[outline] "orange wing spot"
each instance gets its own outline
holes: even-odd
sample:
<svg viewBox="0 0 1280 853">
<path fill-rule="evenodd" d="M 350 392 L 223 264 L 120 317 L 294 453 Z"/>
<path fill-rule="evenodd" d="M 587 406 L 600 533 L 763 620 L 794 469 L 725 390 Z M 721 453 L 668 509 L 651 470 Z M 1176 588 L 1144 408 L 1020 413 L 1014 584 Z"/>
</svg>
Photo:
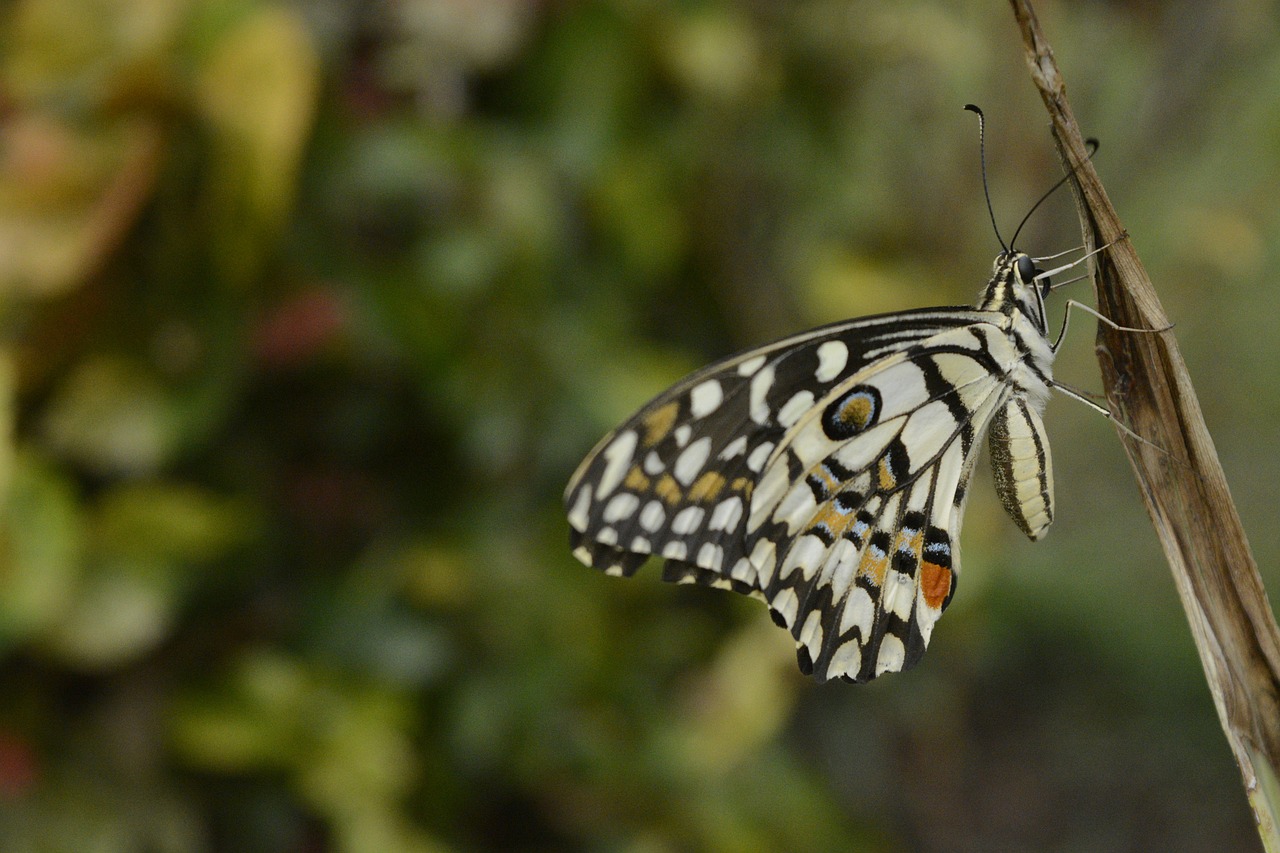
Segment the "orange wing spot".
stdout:
<svg viewBox="0 0 1280 853">
<path fill-rule="evenodd" d="M 869 545 L 863 550 L 857 573 L 858 576 L 866 576 L 879 587 L 883 586 L 886 572 L 890 563 L 889 555 L 880 553 L 877 549 Z"/>
<path fill-rule="evenodd" d="M 754 483 L 750 478 L 744 477 L 739 477 L 734 480 L 730 486 L 730 490 L 741 493 L 746 498 L 750 498 L 753 490 Z"/>
<path fill-rule="evenodd" d="M 680 487 L 673 477 L 669 474 L 663 474 L 658 480 L 653 490 L 660 498 L 670 505 L 675 505 L 682 499 L 682 493 Z"/>
<path fill-rule="evenodd" d="M 633 466 L 628 473 L 624 481 L 624 485 L 633 492 L 644 492 L 648 490 L 650 486 L 650 480 L 641 470 L 638 466 Z"/>
<path fill-rule="evenodd" d="M 689 501 L 702 502 L 714 501 L 723 489 L 726 483 L 724 476 L 716 472 L 708 471 L 699 477 L 690 488 L 688 495 Z"/>
<path fill-rule="evenodd" d="M 655 445 L 670 433 L 675 423 L 680 408 L 677 400 L 664 405 L 645 416 L 642 421 L 645 431 L 643 442 L 643 447 L 651 447 Z"/>
<path fill-rule="evenodd" d="M 918 531 L 912 536 L 908 537 L 900 530 L 895 544 L 896 550 L 908 552 L 919 555 L 923 544 L 923 531 Z"/>
<path fill-rule="evenodd" d="M 823 525 L 835 537 L 839 537 L 856 521 L 854 513 L 842 513 L 836 510 L 830 502 L 822 505 L 819 512 L 815 517 L 813 526 Z"/>
<path fill-rule="evenodd" d="M 946 599 L 951 587 L 951 573 L 949 569 L 926 560 L 922 564 L 920 570 L 920 581 L 921 589 L 926 605 L 935 609 L 939 608 Z"/>
<path fill-rule="evenodd" d="M 889 491 L 896 487 L 896 480 L 889 468 L 887 458 L 881 458 L 878 463 L 878 483 L 880 491 Z"/>
<path fill-rule="evenodd" d="M 825 465 L 819 465 L 815 472 L 819 476 L 823 483 L 825 489 L 828 493 L 832 493 L 838 490 L 841 484 L 832 474 Z"/>
</svg>

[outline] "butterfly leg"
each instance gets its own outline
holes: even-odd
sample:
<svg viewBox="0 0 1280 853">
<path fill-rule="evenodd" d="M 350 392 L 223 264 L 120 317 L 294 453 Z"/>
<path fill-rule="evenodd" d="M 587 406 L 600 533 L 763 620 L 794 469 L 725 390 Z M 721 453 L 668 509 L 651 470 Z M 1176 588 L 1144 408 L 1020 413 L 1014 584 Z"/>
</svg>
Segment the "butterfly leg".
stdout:
<svg viewBox="0 0 1280 853">
<path fill-rule="evenodd" d="M 1049 386 L 1068 397 L 1084 404 L 1113 422 L 1119 430 L 1132 439 L 1168 455 L 1168 450 L 1141 436 L 1116 417 L 1110 409 L 1090 399 L 1086 393 L 1051 379 Z M 1142 331 L 1156 331 L 1154 330 L 1138 330 Z"/>
<path fill-rule="evenodd" d="M 1089 314 L 1113 330 L 1138 333 L 1147 333 L 1158 334 L 1171 330 L 1175 325 L 1171 323 L 1162 328 L 1152 329 L 1128 327 L 1120 325 L 1091 307 L 1074 299 L 1069 299 L 1066 303 L 1066 309 L 1064 313 L 1064 322 L 1057 338 L 1050 349 L 1056 354 L 1065 337 L 1069 324 L 1071 314 L 1070 308 L 1077 308 Z"/>
<path fill-rule="evenodd" d="M 1090 251 L 1078 258 L 1067 263 L 1049 270 L 1039 271 L 1035 276 L 1033 281 L 1037 282 L 1041 280 L 1050 278 L 1058 273 L 1071 269 L 1081 264 L 1090 258 L 1095 256 L 1104 251 L 1117 241 L 1114 241 Z M 1068 251 L 1043 259 L 1046 260 L 1062 256 L 1076 250 L 1068 250 Z"/>
</svg>

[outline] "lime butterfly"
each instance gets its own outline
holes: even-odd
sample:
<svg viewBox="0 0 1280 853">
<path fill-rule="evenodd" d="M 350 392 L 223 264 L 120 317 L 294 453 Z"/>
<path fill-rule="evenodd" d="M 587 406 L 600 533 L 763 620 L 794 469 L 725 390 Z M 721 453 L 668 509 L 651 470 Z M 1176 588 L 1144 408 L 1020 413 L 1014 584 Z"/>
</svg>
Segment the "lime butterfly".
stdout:
<svg viewBox="0 0 1280 853">
<path fill-rule="evenodd" d="M 731 356 L 687 377 L 661 394 L 599 442 L 574 473 L 564 494 L 574 554 L 583 562 L 613 575 L 630 576 L 651 556 L 665 557 L 663 580 L 732 589 L 765 601 L 776 623 L 794 636 L 800 668 L 820 681 L 838 678 L 860 682 L 914 666 L 922 657 L 936 622 L 953 597 L 961 570 L 957 542 L 968 486 L 981 439 L 988 437 L 997 495 L 1013 520 L 1033 541 L 1043 536 L 1054 518 L 1053 474 L 1042 414 L 1054 384 L 1051 369 L 1062 335 L 1050 342 L 1045 310 L 1050 276 L 1083 260 L 1043 272 L 1033 257 L 1005 246 L 976 307 L 926 308 L 835 323 Z"/>
</svg>

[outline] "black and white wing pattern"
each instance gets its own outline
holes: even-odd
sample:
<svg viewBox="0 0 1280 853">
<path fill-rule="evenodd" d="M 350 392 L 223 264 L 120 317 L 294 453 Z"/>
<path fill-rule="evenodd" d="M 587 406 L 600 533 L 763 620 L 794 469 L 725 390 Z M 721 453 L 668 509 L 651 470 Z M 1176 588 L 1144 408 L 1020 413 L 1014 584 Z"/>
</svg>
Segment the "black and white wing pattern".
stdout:
<svg viewBox="0 0 1280 853">
<path fill-rule="evenodd" d="M 1041 295 L 1018 254 L 997 259 L 996 272 L 979 307 L 925 309 L 834 324 L 730 357 L 695 373 L 658 396 L 600 442 L 575 472 L 564 494 L 574 552 L 584 563 L 616 575 L 632 575 L 649 556 L 666 557 L 663 579 L 732 589 L 764 600 L 777 623 L 792 632 L 801 669 L 821 681 L 836 678 L 859 681 L 911 667 L 921 658 L 936 621 L 954 594 L 960 564 L 956 544 L 977 443 L 993 423 L 999 424 L 1002 500 L 1035 539 L 1053 514 L 1047 448 L 1036 448 L 1052 353 L 1044 339 Z M 1038 305 L 1040 324 L 1024 309 L 1028 291 L 1033 314 Z"/>
</svg>

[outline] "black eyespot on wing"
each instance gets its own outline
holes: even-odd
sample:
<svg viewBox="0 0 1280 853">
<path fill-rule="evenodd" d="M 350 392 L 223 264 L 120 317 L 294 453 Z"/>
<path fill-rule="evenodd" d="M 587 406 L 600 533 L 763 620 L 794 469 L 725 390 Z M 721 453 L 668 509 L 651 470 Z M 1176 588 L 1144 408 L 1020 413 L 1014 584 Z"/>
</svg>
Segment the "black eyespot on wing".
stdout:
<svg viewBox="0 0 1280 853">
<path fill-rule="evenodd" d="M 850 439 L 875 423 L 881 410 L 881 397 L 878 389 L 869 385 L 858 385 L 850 389 L 842 396 L 827 406 L 822 415 L 822 424 L 824 432 L 830 440 L 841 441 Z"/>
</svg>

